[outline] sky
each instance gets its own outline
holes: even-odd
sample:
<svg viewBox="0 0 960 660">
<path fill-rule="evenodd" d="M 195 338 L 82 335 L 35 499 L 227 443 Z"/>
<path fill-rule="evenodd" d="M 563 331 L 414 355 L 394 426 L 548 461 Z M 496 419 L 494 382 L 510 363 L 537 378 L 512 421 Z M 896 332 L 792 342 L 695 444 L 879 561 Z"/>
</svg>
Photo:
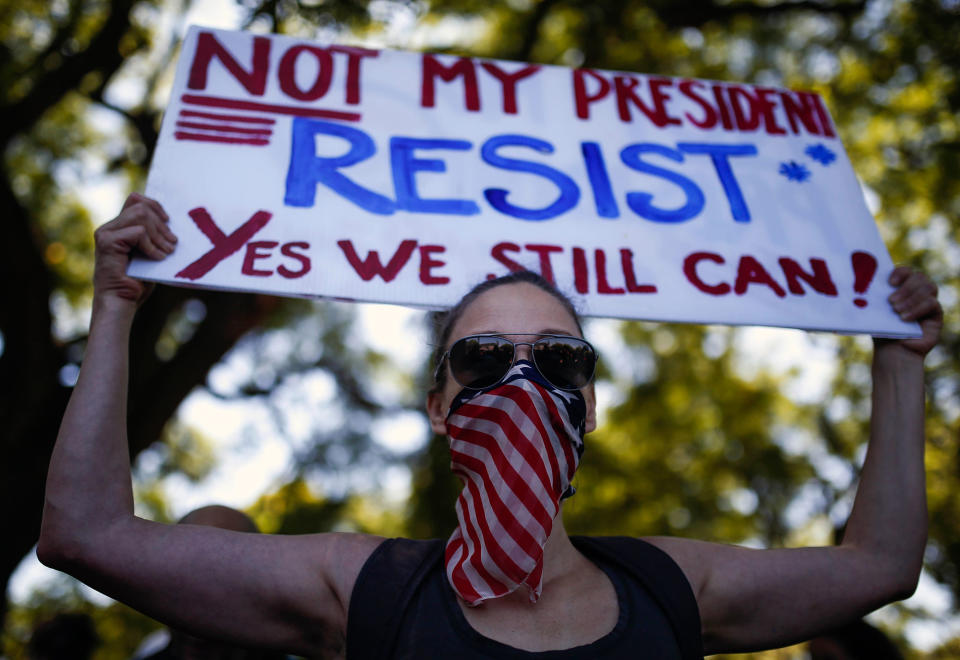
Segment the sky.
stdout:
<svg viewBox="0 0 960 660">
<path fill-rule="evenodd" d="M 268 410 L 262 407 L 224 402 L 199 389 L 186 400 L 178 413 L 181 420 L 209 438 L 219 459 L 213 472 L 198 485 L 178 476 L 166 480 L 164 488 L 177 518 L 195 507 L 215 502 L 241 508 L 249 506 L 262 493 L 272 491 L 287 481 L 292 460 L 291 444 L 277 437 Z M 832 336 L 771 328 L 744 328 L 735 335 L 739 369 L 745 377 L 764 370 L 776 374 L 790 374 L 785 392 L 797 400 L 814 403 L 823 400 L 835 371 Z M 394 306 L 359 304 L 360 340 L 370 347 L 387 354 L 402 367 L 414 373 L 427 358 L 427 339 L 419 311 Z M 382 12 L 392 11 L 390 27 L 375 47 L 423 48 L 436 39 L 454 41 L 469 25 L 453 22 L 439 28 L 439 36 L 415 29 L 413 15 L 381 2 Z M 161 18 L 182 32 L 190 23 L 233 30 L 243 17 L 235 0 L 199 0 L 184 18 L 165 13 Z M 587 337 L 600 348 L 603 360 L 614 371 L 614 380 L 630 380 L 632 366 L 618 332 L 619 321 L 596 319 L 588 321 Z M 423 416 L 402 415 L 375 428 L 376 439 L 386 448 L 403 453 L 418 449 L 429 435 Z M 121 182 L 94 174 L 78 178 L 77 191 L 96 217 L 109 220 L 121 205 L 124 192 Z M 14 601 L 20 601 L 54 575 L 30 555 L 11 579 L 9 593 Z M 939 640 L 960 633 L 960 622 L 955 617 L 950 623 L 913 623 L 907 632 L 912 643 L 921 649 L 933 647 Z M 917 594 L 905 604 L 921 605 L 948 617 L 950 601 L 946 593 L 924 573 Z M 383 495 L 388 501 L 401 502 L 409 492 L 409 472 L 398 467 L 381 476 Z M 110 91 L 115 102 L 138 97 L 135 70 Z M 244 369 L 242 356 L 215 369 L 210 378 L 228 383 Z M 618 393 L 612 385 L 597 388 L 601 424 L 604 409 L 617 402 Z M 838 479 L 849 478 L 849 467 L 824 463 L 817 467 L 825 472 L 834 471 Z M 157 459 L 156 453 L 144 452 L 137 467 L 147 472 Z M 305 383 L 309 395 L 323 399 L 324 382 Z M 258 441 L 250 443 L 242 430 L 255 428 Z M 869 205 L 876 206 L 876 198 L 866 191 Z M 103 121 L 109 126 L 117 118 L 104 115 Z M 880 612 L 878 620 L 893 615 Z M 91 598 L 104 598 L 90 591 Z"/>
</svg>

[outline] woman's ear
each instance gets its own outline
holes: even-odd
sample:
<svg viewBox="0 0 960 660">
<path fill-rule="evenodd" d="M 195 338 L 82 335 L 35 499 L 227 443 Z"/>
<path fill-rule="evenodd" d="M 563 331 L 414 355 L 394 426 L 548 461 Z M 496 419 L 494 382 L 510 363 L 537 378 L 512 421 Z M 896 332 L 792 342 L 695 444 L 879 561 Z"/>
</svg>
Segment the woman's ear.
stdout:
<svg viewBox="0 0 960 660">
<path fill-rule="evenodd" d="M 433 391 L 428 394 L 426 402 L 426 409 L 432 431 L 437 434 L 446 435 L 446 422 L 447 405 L 444 404 L 442 391 Z"/>
<path fill-rule="evenodd" d="M 582 390 L 586 405 L 585 433 L 589 433 L 595 430 L 597 425 L 596 410 L 596 400 L 594 384 L 591 382 L 587 387 Z"/>
</svg>

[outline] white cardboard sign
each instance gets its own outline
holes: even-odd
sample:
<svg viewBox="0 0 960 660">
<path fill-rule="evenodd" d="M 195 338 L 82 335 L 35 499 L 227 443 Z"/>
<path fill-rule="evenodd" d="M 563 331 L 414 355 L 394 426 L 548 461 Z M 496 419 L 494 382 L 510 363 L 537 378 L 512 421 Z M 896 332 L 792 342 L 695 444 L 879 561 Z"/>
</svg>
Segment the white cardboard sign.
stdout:
<svg viewBox="0 0 960 660">
<path fill-rule="evenodd" d="M 539 271 L 580 302 L 586 315 L 705 323 L 754 324 L 916 337 L 917 325 L 901 323 L 885 301 L 892 264 L 824 104 L 816 94 L 740 84 L 350 47 L 282 37 L 192 27 L 186 37 L 146 191 L 162 203 L 180 240 L 175 253 L 160 263 L 136 259 L 129 272 L 137 277 L 180 285 L 438 307 L 450 305 L 477 282 L 521 268 Z"/>
</svg>

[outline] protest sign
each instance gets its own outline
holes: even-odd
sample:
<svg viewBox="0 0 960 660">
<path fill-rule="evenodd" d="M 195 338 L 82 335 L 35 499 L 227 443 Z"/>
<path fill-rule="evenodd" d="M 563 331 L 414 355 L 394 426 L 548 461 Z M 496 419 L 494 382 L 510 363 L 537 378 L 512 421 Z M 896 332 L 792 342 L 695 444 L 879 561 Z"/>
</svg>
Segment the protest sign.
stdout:
<svg viewBox="0 0 960 660">
<path fill-rule="evenodd" d="M 917 326 L 900 322 L 885 302 L 892 265 L 822 99 L 817 94 L 732 83 L 359 48 L 290 38 L 192 27 L 186 37 L 146 191 L 163 204 L 181 241 L 173 255 L 161 262 L 135 260 L 130 271 L 134 276 L 175 284 L 434 307 L 449 306 L 477 282 L 521 268 L 537 270 L 579 301 L 586 315 L 691 322 L 768 325 L 904 336 L 918 335 Z"/>
</svg>

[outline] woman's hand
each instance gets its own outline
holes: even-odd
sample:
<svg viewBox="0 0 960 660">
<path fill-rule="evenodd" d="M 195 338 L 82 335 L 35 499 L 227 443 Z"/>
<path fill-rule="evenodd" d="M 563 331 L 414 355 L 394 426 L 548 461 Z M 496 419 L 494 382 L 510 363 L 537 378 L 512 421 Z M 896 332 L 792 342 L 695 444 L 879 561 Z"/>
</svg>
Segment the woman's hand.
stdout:
<svg viewBox="0 0 960 660">
<path fill-rule="evenodd" d="M 938 342 L 943 323 L 943 311 L 937 299 L 937 287 L 928 276 L 907 266 L 901 266 L 894 269 L 887 281 L 898 289 L 888 298 L 892 306 L 903 321 L 918 321 L 923 334 L 919 338 L 899 340 L 876 340 L 876 347 L 900 347 L 923 358 Z"/>
<path fill-rule="evenodd" d="M 135 249 L 148 258 L 159 260 L 173 252 L 177 239 L 167 225 L 169 218 L 159 203 L 138 193 L 132 193 L 128 197 L 120 214 L 114 219 L 98 228 L 95 233 L 96 259 L 94 278 L 95 300 L 101 302 L 112 300 L 124 301 L 131 304 L 134 308 L 144 301 L 153 287 L 148 284 L 127 276 L 126 272 L 132 253 Z"/>
</svg>

